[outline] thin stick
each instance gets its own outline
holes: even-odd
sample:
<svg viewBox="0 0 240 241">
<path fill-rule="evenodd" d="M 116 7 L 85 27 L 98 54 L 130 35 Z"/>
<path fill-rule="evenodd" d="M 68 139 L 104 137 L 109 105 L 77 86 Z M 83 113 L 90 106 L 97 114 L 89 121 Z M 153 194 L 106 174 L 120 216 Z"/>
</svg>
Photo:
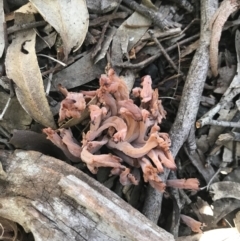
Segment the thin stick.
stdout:
<svg viewBox="0 0 240 241">
<path fill-rule="evenodd" d="M 91 57 L 94 58 L 100 50 L 102 45 L 102 43 L 104 39 L 106 31 L 109 25 L 109 21 L 107 21 L 104 25 L 102 29 L 101 35 L 100 38 L 94 48 L 92 52 Z"/>
<path fill-rule="evenodd" d="M 116 63 L 115 66 L 122 68 L 135 69 L 141 69 L 145 67 L 154 61 L 162 55 L 161 50 L 154 55 L 147 59 L 139 63 L 135 64 L 131 64 L 127 62 L 119 64 Z M 164 51 L 168 52 L 173 50 L 179 46 L 177 45 L 181 45 L 180 46 L 193 40 L 194 40 L 200 36 L 201 35 L 197 34 L 179 42 L 178 43 L 178 44 L 174 44 L 173 46 L 166 48 L 166 50 Z"/>
<path fill-rule="evenodd" d="M 37 54 L 37 56 L 40 56 L 48 58 L 60 64 L 65 67 L 68 65 L 64 63 L 63 62 L 56 59 L 50 56 L 43 54 Z"/>
<path fill-rule="evenodd" d="M 2 135 L 7 138 L 10 139 L 11 137 L 11 135 L 9 134 L 7 130 L 5 130 L 1 125 L 0 127 L 0 131 L 1 135 Z"/>
<path fill-rule="evenodd" d="M 126 18 L 129 14 L 125 12 L 116 12 L 118 13 L 114 13 L 107 15 L 105 15 L 101 17 L 99 17 L 90 21 L 89 26 L 89 27 L 93 27 L 93 26 L 95 27 L 101 25 L 105 22 L 110 21 L 116 19 L 122 19 Z"/>
<path fill-rule="evenodd" d="M 11 97 L 9 97 L 5 106 L 0 116 L 0 121 L 4 119 L 3 118 L 9 106 L 11 99 Z"/>
<path fill-rule="evenodd" d="M 48 81 L 46 89 L 46 95 L 48 96 L 50 91 L 52 82 L 53 72 L 52 72 L 49 74 Z"/>
<path fill-rule="evenodd" d="M 15 26 L 15 25 L 7 29 L 7 34 L 11 34 L 15 32 L 20 31 L 26 30 L 32 28 L 34 28 L 46 25 L 48 23 L 45 21 L 39 21 L 37 22 L 30 23 L 19 25 L 20 26 Z"/>
<path fill-rule="evenodd" d="M 202 190 L 207 189 L 208 192 L 209 188 L 213 181 L 220 172 L 222 168 L 220 167 L 217 171 L 212 177 L 209 181 L 207 185 L 199 189 Z"/>
<path fill-rule="evenodd" d="M 240 123 L 238 122 L 232 122 L 226 121 L 216 120 L 208 119 L 208 121 L 206 121 L 205 120 L 204 125 L 211 125 L 224 127 L 239 128 L 240 128 Z"/>
<path fill-rule="evenodd" d="M 228 89 L 225 92 L 218 104 L 216 105 L 205 114 L 198 120 L 197 119 L 196 126 L 197 128 L 204 127 L 202 126 L 212 123 L 210 124 L 215 124 L 219 125 L 220 121 L 216 122 L 217 121 L 213 120 L 212 119 L 216 113 L 217 114 L 219 110 L 225 107 L 234 97 L 240 93 L 240 88 L 238 87 L 235 88 L 230 85 Z M 224 126 L 225 122 L 223 125 Z M 240 126 L 235 126 L 238 127 Z"/>
<path fill-rule="evenodd" d="M 151 30 L 148 31 L 148 32 L 154 41 L 156 43 L 162 54 L 166 59 L 168 62 L 173 68 L 178 74 L 179 72 L 178 68 L 175 64 L 165 50 L 161 44 L 155 36 L 153 31 Z"/>
</svg>

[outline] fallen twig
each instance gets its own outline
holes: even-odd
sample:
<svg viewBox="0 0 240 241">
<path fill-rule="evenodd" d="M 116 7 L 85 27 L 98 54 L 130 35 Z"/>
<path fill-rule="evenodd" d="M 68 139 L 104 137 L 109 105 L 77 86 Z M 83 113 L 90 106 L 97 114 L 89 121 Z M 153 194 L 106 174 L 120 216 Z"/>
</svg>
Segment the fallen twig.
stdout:
<svg viewBox="0 0 240 241">
<path fill-rule="evenodd" d="M 206 80 L 209 63 L 209 53 L 210 35 L 209 26 L 210 20 L 217 6 L 218 1 L 214 0 L 205 0 L 201 2 L 201 31 L 199 48 L 197 49 L 190 67 L 184 88 L 183 93 L 176 118 L 174 123 L 170 132 L 172 143 L 172 147 L 171 149 L 174 156 L 176 155 L 183 144 L 187 138 L 189 134 L 190 129 L 195 121 L 204 85 L 205 80 Z M 154 189 L 149 187 L 146 199 L 143 210 L 143 213 L 151 220 L 156 223 L 157 223 L 161 211 L 162 197 L 163 197 L 161 193 L 157 193 Z M 163 178 L 166 180 L 170 170 L 166 170 Z"/>
<path fill-rule="evenodd" d="M 115 66 L 122 68 L 133 69 L 141 69 L 145 67 L 154 61 L 162 55 L 162 52 L 160 51 L 156 53 L 156 54 L 141 62 L 136 64 L 132 64 L 128 62 L 126 62 L 118 64 L 116 62 Z M 183 40 L 172 46 L 165 49 L 166 52 L 173 50 L 179 46 L 189 42 L 193 40 L 194 40 L 199 37 L 199 34 L 195 34 L 197 35 L 193 35 L 193 36 Z"/>
<path fill-rule="evenodd" d="M 101 17 L 99 17 L 90 21 L 89 26 L 89 27 L 93 27 L 93 26 L 95 27 L 101 25 L 102 25 L 102 23 L 116 19 L 123 19 L 127 17 L 128 15 L 128 13 L 124 12 L 117 12 L 115 13 L 114 11 L 114 13 L 107 15 L 105 15 Z"/>
<path fill-rule="evenodd" d="M 39 22 L 28 23 L 16 26 L 15 25 L 7 29 L 7 33 L 10 34 L 14 33 L 14 32 L 26 30 L 32 28 L 34 28 L 46 25 L 48 23 L 45 21 L 37 21 Z"/>
<path fill-rule="evenodd" d="M 148 31 L 148 32 L 151 36 L 155 43 L 156 43 L 162 54 L 166 59 L 168 62 L 176 72 L 177 73 L 179 73 L 179 69 L 178 68 L 167 53 L 166 52 L 162 45 L 161 44 L 155 36 L 153 31 L 151 30 Z"/>
</svg>

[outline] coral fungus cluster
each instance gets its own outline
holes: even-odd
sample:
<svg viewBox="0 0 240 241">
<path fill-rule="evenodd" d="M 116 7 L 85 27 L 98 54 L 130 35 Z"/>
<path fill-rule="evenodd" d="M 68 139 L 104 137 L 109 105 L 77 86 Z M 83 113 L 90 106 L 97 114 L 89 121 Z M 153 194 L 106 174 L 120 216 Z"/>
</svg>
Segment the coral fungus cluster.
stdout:
<svg viewBox="0 0 240 241">
<path fill-rule="evenodd" d="M 72 135 L 71 129 L 60 129 L 57 131 L 47 128 L 43 130 L 51 141 L 60 148 L 70 160 L 74 162 L 83 161 L 92 173 L 96 174 L 99 167 L 110 167 L 112 175 L 120 175 L 120 182 L 124 185 L 132 184 L 137 185 L 140 178 L 140 169 L 142 170 L 144 181 L 150 183 L 150 185 L 160 191 L 164 191 L 166 185 L 161 179 L 158 174 L 162 173 L 165 167 L 175 171 L 176 167 L 170 148 L 171 142 L 167 133 L 160 132 L 159 125 L 166 116 L 166 112 L 163 107 L 158 97 L 158 90 L 152 90 L 152 84 L 151 77 L 147 75 L 142 78 L 141 88 L 137 87 L 132 90 L 132 95 L 135 101 L 129 98 L 129 92 L 125 83 L 121 77 L 117 76 L 113 69 L 109 69 L 108 74 L 100 76 L 100 88 L 95 91 L 83 91 L 80 93 L 69 92 L 61 86 L 59 88 L 66 98 L 62 101 L 59 116 L 59 122 L 67 118 L 80 118 L 83 111 L 88 108 L 90 115 L 90 126 L 89 130 L 83 137 L 81 145 Z M 180 188 L 198 189 L 198 183 L 197 179 L 183 180 L 173 180 L 166 183 L 170 186 L 176 186 Z M 110 154 L 102 154 L 100 149 L 104 146 L 108 148 Z M 92 105 L 85 104 L 95 97 L 98 103 Z M 140 103 L 139 107 L 134 103 Z"/>
</svg>

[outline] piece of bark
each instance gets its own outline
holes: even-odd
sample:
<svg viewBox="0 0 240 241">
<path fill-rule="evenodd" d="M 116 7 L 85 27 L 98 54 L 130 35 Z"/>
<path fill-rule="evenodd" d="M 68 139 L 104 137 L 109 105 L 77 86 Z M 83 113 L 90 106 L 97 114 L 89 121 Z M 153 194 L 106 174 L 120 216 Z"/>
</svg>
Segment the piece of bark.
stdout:
<svg viewBox="0 0 240 241">
<path fill-rule="evenodd" d="M 191 128 L 195 120 L 201 98 L 202 92 L 207 75 L 209 63 L 209 51 L 210 37 L 209 24 L 210 20 L 213 15 L 215 10 L 217 7 L 218 1 L 214 0 L 205 0 L 201 2 L 201 13 L 202 17 L 201 24 L 201 33 L 200 37 L 199 46 L 195 54 L 188 73 L 186 81 L 184 86 L 183 93 L 176 118 L 170 132 L 170 138 L 172 141 L 172 145 L 171 150 L 174 157 L 175 157 L 181 147 L 186 140 L 189 134 Z M 159 216 L 161 212 L 161 207 L 163 194 L 157 191 L 150 187 L 148 187 L 148 194 L 144 205 L 143 212 L 146 216 L 155 223 L 157 223 Z M 166 170 L 162 178 L 166 180 L 170 171 Z"/>
<path fill-rule="evenodd" d="M 0 187 L 0 216 L 18 223 L 23 226 L 26 232 L 32 232 L 36 241 L 43 241 L 47 240 L 58 241 L 72 240 L 109 241 L 120 240 L 124 241 L 131 240 L 148 240 L 157 241 L 174 240 L 172 235 L 152 223 L 141 214 L 108 189 L 79 170 L 57 159 L 32 151 L 20 151 L 18 150 L 13 153 L 5 151 L 0 151 L 0 158 L 3 168 L 0 167 L 0 177 L 2 185 Z"/>
</svg>

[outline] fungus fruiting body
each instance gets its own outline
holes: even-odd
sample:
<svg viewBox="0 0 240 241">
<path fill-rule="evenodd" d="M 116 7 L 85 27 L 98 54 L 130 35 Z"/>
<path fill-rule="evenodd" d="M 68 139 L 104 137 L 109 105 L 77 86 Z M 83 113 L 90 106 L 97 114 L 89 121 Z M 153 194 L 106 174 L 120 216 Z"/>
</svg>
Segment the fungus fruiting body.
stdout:
<svg viewBox="0 0 240 241">
<path fill-rule="evenodd" d="M 160 132 L 160 126 L 162 119 L 166 118 L 166 113 L 158 96 L 158 90 L 153 90 L 151 77 L 149 75 L 142 77 L 142 87 L 133 88 L 132 94 L 140 105 L 136 105 L 134 100 L 130 99 L 127 87 L 123 79 L 116 75 L 114 69 L 109 69 L 108 74 L 100 76 L 100 88 L 95 91 L 83 91 L 79 93 L 68 92 L 64 87 L 60 86 L 60 90 L 66 98 L 62 101 L 59 116 L 59 123 L 68 118 L 79 118 L 84 109 L 88 107 L 90 114 L 90 125 L 89 130 L 83 135 L 82 146 L 73 136 L 70 129 L 60 129 L 57 131 L 47 128 L 43 130 L 50 140 L 60 148 L 71 161 L 81 161 L 85 163 L 88 168 L 93 174 L 97 173 L 99 167 L 111 167 L 111 175 L 119 175 L 119 179 L 123 186 L 131 184 L 136 185 L 139 183 L 139 169 L 142 170 L 144 181 L 149 182 L 151 186 L 161 192 L 165 190 L 166 185 L 174 187 L 192 189 L 197 190 L 199 184 L 197 179 L 177 180 L 171 180 L 165 183 L 161 180 L 159 174 L 164 172 L 164 168 L 175 170 L 176 166 L 170 150 L 171 141 L 167 133 Z M 96 97 L 98 102 L 93 105 L 87 106 L 86 102 Z M 100 152 L 104 145 L 104 153 Z M 106 154 L 106 148 L 110 153 Z"/>
</svg>

